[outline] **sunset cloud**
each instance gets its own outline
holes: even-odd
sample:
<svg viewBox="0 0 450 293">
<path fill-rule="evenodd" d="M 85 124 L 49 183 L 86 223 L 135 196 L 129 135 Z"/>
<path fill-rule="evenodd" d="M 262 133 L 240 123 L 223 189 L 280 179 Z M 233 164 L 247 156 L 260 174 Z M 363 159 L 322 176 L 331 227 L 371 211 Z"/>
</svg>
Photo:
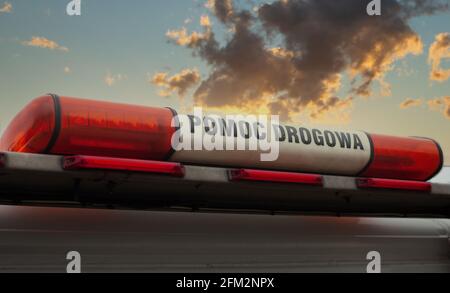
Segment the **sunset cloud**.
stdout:
<svg viewBox="0 0 450 293">
<path fill-rule="evenodd" d="M 403 109 L 405 109 L 413 107 L 417 107 L 421 105 L 422 105 L 423 101 L 424 100 L 420 99 L 407 98 L 400 104 L 400 108 Z"/>
<path fill-rule="evenodd" d="M 206 8 L 207 7 L 213 11 L 213 12 L 220 21 L 224 23 L 228 22 L 232 17 L 234 13 L 233 2 L 233 0 L 208 0 L 206 4 Z"/>
<path fill-rule="evenodd" d="M 175 93 L 180 97 L 184 97 L 188 90 L 200 82 L 200 75 L 197 69 L 183 69 L 180 73 L 170 76 L 167 73 L 161 72 L 155 74 L 150 81 L 150 82 L 163 89 L 159 93 L 159 95 L 164 97 L 169 96 Z"/>
<path fill-rule="evenodd" d="M 169 30 L 166 34 L 166 35 L 169 39 L 170 40 L 177 44 L 181 46 L 193 47 L 195 46 L 200 42 L 209 38 L 209 35 L 206 33 L 193 32 L 189 34 L 188 33 L 186 28 L 182 28 L 178 30 Z"/>
<path fill-rule="evenodd" d="M 450 33 L 439 33 L 435 38 L 435 40 L 430 47 L 428 60 L 431 65 L 430 79 L 436 81 L 441 81 L 439 82 L 445 81 L 450 78 L 450 68 L 446 69 L 441 68 L 441 60 L 450 58 Z"/>
<path fill-rule="evenodd" d="M 13 8 L 12 4 L 8 2 L 4 2 L 3 6 L 0 9 L 0 13 L 11 13 L 13 9 Z"/>
<path fill-rule="evenodd" d="M 336 97 L 331 97 L 321 101 L 318 103 L 314 104 L 310 112 L 310 116 L 312 120 L 326 121 L 332 116 L 332 121 L 336 121 L 339 123 L 348 123 L 350 120 L 349 110 L 353 107 L 353 97 L 349 97 L 345 99 L 343 99 Z"/>
<path fill-rule="evenodd" d="M 224 42 L 218 39 L 210 26 L 204 26 L 203 31 L 188 33 L 186 28 L 167 32 L 167 37 L 174 43 L 191 49 L 195 55 L 210 65 L 211 70 L 195 90 L 193 96 L 195 104 L 204 107 L 228 109 L 235 107 L 247 109 L 251 106 L 269 110 L 273 114 L 280 114 L 286 119 L 291 119 L 294 114 L 308 112 L 310 117 L 314 119 L 324 116 L 330 112 L 351 108 L 354 98 L 373 95 L 373 85 L 376 81 L 380 86 L 383 95 L 390 95 L 390 84 L 384 80 L 386 73 L 393 69 L 393 63 L 410 55 L 418 55 L 423 53 L 423 44 L 420 37 L 409 24 L 410 19 L 417 16 L 432 14 L 447 7 L 438 0 L 384 0 L 383 5 L 383 15 L 369 18 L 366 13 L 367 1 L 355 0 L 342 0 L 338 1 L 322 0 L 309 1 L 305 0 L 276 0 L 259 6 L 253 10 L 240 9 L 233 5 L 233 0 L 209 0 L 206 5 L 213 13 L 216 19 L 227 27 L 229 35 Z M 344 73 L 349 75 L 351 90 L 345 95 L 353 98 L 337 97 L 337 93 L 341 88 L 341 77 Z M 273 40 L 277 40 L 277 46 L 273 47 Z"/>
<path fill-rule="evenodd" d="M 200 22 L 201 26 L 208 27 L 212 26 L 211 25 L 211 22 L 209 16 L 205 15 L 202 15 L 200 19 Z"/>
<path fill-rule="evenodd" d="M 450 119 L 450 96 L 443 96 L 445 97 L 436 98 L 428 101 L 427 103 L 429 107 L 430 110 L 437 111 L 441 113 L 448 119 Z"/>
<path fill-rule="evenodd" d="M 27 46 L 43 48 L 53 50 L 59 50 L 64 52 L 68 52 L 69 50 L 67 47 L 61 46 L 57 43 L 44 37 L 39 37 L 35 36 L 29 41 L 25 41 L 21 43 L 26 46 Z"/>
</svg>

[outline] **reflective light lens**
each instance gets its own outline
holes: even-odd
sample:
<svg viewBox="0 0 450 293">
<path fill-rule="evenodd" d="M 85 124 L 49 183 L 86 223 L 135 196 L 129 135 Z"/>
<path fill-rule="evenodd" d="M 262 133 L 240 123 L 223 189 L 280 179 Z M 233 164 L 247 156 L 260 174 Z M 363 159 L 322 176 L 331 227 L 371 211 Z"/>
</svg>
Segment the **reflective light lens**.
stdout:
<svg viewBox="0 0 450 293">
<path fill-rule="evenodd" d="M 442 154 L 439 146 L 433 140 L 420 138 L 406 138 L 381 135 L 376 135 L 370 134 L 372 140 L 374 149 L 373 160 L 367 169 L 358 176 L 373 178 L 382 178 L 408 180 L 427 181 L 441 169 L 443 161 Z"/>
<path fill-rule="evenodd" d="M 171 151 L 171 140 L 174 129 L 171 125 L 173 115 L 170 109 L 164 108 L 153 108 L 149 107 L 79 99 L 66 97 L 60 97 L 61 109 L 61 130 L 57 140 L 51 150 L 53 154 L 98 156 L 152 160 L 165 160 Z"/>
<path fill-rule="evenodd" d="M 356 181 L 358 188 L 369 188 L 384 189 L 405 190 L 412 191 L 431 192 L 431 184 L 427 182 L 412 181 L 400 180 L 384 179 L 372 178 L 357 178 Z"/>
<path fill-rule="evenodd" d="M 304 184 L 308 185 L 323 186 L 323 179 L 321 175 L 285 172 L 269 171 L 260 170 L 240 169 L 237 170 L 232 170 L 229 172 L 230 176 L 230 180 L 235 181 L 250 181 L 269 182 L 292 183 Z"/>
<path fill-rule="evenodd" d="M 6 129 L 0 141 L 0 150 L 5 151 L 33 153 L 41 153 L 45 151 L 51 139 L 55 125 L 55 107 L 53 99 L 51 96 L 43 96 L 34 100 L 25 107 L 11 122 Z"/>
<path fill-rule="evenodd" d="M 48 95 L 34 100 L 19 113 L 9 125 L 1 139 L 0 150 L 14 152 L 37 153 L 45 153 L 61 155 L 77 155 L 98 156 L 153 160 L 165 160 L 172 153 L 171 142 L 172 135 L 175 130 L 171 125 L 173 114 L 171 110 L 166 108 L 156 108 L 81 99 Z"/>
<path fill-rule="evenodd" d="M 102 170 L 129 171 L 136 172 L 152 173 L 169 175 L 177 177 L 184 177 L 184 168 L 180 163 L 163 162 L 128 159 L 111 158 L 105 157 L 81 156 L 70 156 L 64 158 L 63 168 L 67 170 L 93 169 Z"/>
</svg>

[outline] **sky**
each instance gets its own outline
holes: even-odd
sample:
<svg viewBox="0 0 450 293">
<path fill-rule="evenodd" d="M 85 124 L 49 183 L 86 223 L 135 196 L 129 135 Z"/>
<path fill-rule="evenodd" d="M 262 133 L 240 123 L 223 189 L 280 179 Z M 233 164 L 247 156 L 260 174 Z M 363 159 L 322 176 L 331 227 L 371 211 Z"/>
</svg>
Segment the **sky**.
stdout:
<svg viewBox="0 0 450 293">
<path fill-rule="evenodd" d="M 297 124 L 318 124 L 384 134 L 431 137 L 443 146 L 446 164 L 450 163 L 450 12 L 445 7 L 449 0 L 381 0 L 382 16 L 368 16 L 365 10 L 369 0 L 260 1 L 256 0 L 137 0 L 131 1 L 109 0 L 81 0 L 81 16 L 68 16 L 65 9 L 70 0 L 0 0 L 0 128 L 4 129 L 15 114 L 34 98 L 46 93 L 151 106 L 170 106 L 182 111 L 189 111 L 194 106 L 201 106 L 211 111 L 279 114 L 283 120 Z"/>
</svg>

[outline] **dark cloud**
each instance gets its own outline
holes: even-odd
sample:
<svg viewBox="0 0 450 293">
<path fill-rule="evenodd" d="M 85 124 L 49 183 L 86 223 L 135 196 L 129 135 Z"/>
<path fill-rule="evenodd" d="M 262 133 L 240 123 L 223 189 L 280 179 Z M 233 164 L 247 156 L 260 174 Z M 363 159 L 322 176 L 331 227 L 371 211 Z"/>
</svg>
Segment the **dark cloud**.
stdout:
<svg viewBox="0 0 450 293">
<path fill-rule="evenodd" d="M 366 6 L 369 1 L 353 0 L 343 0 L 337 1 L 318 0 L 314 1 L 280 1 L 262 6 L 258 13 L 265 28 L 271 33 L 281 33 L 284 38 L 287 49 L 302 52 L 302 57 L 295 61 L 295 68 L 300 72 L 308 73 L 295 81 L 294 85 L 290 90 L 291 97 L 300 96 L 307 100 L 315 99 L 323 93 L 323 88 L 319 87 L 321 81 L 348 68 L 352 69 L 361 79 L 354 89 L 355 93 L 359 95 L 369 95 L 371 82 L 381 75 L 396 56 L 401 56 L 410 52 L 419 52 L 421 44 L 419 37 L 414 33 L 407 23 L 398 1 L 382 1 L 383 6 L 382 16 L 370 17 L 366 14 Z"/>
<path fill-rule="evenodd" d="M 444 2 L 437 0 L 382 0 L 382 15 L 369 17 L 365 12 L 369 0 L 302 0 L 278 1 L 260 6 L 257 11 L 238 10 L 231 0 L 222 1 L 217 0 L 208 2 L 215 15 L 230 31 L 230 35 L 225 44 L 220 44 L 210 26 L 205 27 L 205 32 L 188 34 L 185 30 L 171 32 L 170 39 L 193 50 L 194 54 L 207 62 L 212 68 L 211 72 L 194 93 L 194 99 L 197 104 L 212 107 L 224 107 L 231 106 L 242 107 L 254 104 L 259 105 L 263 104 L 275 114 L 280 114 L 286 118 L 291 114 L 308 110 L 313 117 L 346 105 L 351 105 L 352 98 L 339 99 L 335 96 L 340 87 L 341 74 L 349 72 L 353 88 L 349 94 L 359 96 L 367 96 L 371 94 L 372 83 L 376 80 L 383 82 L 384 73 L 390 69 L 393 62 L 409 54 L 419 54 L 423 51 L 420 37 L 413 31 L 408 22 L 411 17 L 433 13 L 446 7 Z"/>
<path fill-rule="evenodd" d="M 225 23 L 229 22 L 233 15 L 234 10 L 233 5 L 233 1 L 231 0 L 208 0 L 207 5 L 213 11 L 216 16 L 221 22 Z"/>
</svg>

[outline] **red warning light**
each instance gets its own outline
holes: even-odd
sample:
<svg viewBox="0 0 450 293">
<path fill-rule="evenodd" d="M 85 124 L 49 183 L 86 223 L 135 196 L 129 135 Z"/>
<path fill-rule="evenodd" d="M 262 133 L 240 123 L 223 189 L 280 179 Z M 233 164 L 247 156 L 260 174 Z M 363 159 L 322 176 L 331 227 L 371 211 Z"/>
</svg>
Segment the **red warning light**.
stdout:
<svg viewBox="0 0 450 293">
<path fill-rule="evenodd" d="M 71 98 L 60 98 L 61 108 L 61 131 L 52 149 L 52 153 L 129 158 L 155 160 L 163 160 L 171 153 L 171 138 L 174 131 L 171 126 L 172 114 L 171 110 L 164 108 L 154 108 L 95 101 L 90 101 Z"/>
<path fill-rule="evenodd" d="M 427 182 L 414 181 L 400 180 L 387 179 L 371 178 L 357 178 L 356 181 L 358 187 L 361 188 L 391 189 L 412 191 L 431 192 L 431 184 Z"/>
<path fill-rule="evenodd" d="M 25 107 L 12 121 L 9 126 L 5 131 L 0 141 L 0 149 L 13 152 L 40 153 L 45 152 L 47 147 L 49 144 L 55 128 L 55 111 L 54 102 L 51 96 L 44 96 L 34 100 Z"/>
<path fill-rule="evenodd" d="M 169 175 L 177 177 L 184 177 L 184 168 L 180 163 L 163 162 L 140 160 L 101 157 L 85 156 L 70 156 L 64 158 L 63 169 L 68 170 L 95 169 L 100 170 L 130 171 L 137 172 L 152 173 Z"/>
<path fill-rule="evenodd" d="M 171 153 L 171 141 L 172 135 L 175 130 L 171 125 L 173 114 L 171 110 L 166 108 L 157 108 L 79 99 L 49 95 L 37 99 L 30 103 L 10 124 L 2 140 L 1 149 L 15 152 L 46 153 L 66 155 L 81 155 L 115 157 L 154 160 L 165 160 Z"/>
<path fill-rule="evenodd" d="M 369 134 L 373 145 L 373 159 L 368 167 L 360 176 L 365 177 L 386 178 L 425 181 L 431 179 L 442 168 L 443 158 L 442 152 L 439 145 L 431 139 L 419 138 L 406 138 L 382 135 Z"/>
<path fill-rule="evenodd" d="M 323 185 L 323 179 L 321 175 L 311 174 L 294 173 L 288 172 L 267 171 L 261 170 L 240 169 L 236 170 L 230 170 L 230 179 L 233 181 L 252 181 L 269 182 L 290 183 L 294 183 L 310 185 L 321 186 Z"/>
</svg>

